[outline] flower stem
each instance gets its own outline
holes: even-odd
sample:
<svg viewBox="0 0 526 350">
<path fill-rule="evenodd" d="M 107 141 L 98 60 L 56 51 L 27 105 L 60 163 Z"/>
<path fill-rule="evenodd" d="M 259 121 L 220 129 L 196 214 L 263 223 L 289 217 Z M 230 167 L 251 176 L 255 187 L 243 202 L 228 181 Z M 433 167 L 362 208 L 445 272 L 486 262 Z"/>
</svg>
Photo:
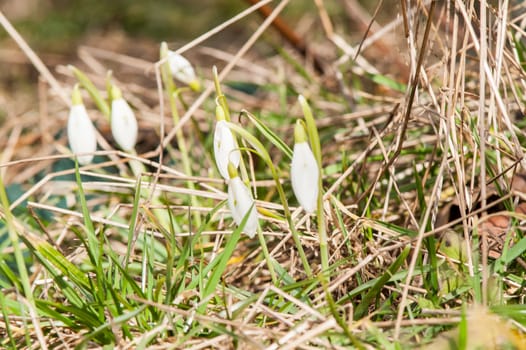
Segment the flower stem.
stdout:
<svg viewBox="0 0 526 350">
<path fill-rule="evenodd" d="M 177 108 L 177 103 L 178 91 L 170 73 L 170 68 L 167 59 L 161 67 L 161 74 L 169 99 L 171 112 L 174 125 L 179 125 L 180 117 Z M 182 128 L 179 128 L 176 133 L 176 137 L 181 155 L 181 159 L 184 173 L 190 177 L 192 174 L 191 165 L 186 142 Z M 162 60 L 167 57 L 168 50 L 165 42 L 162 42 L 160 55 Z M 201 224 L 201 217 L 197 211 L 192 211 L 195 222 L 198 228 Z M 190 198 L 191 207 L 197 207 L 199 204 L 197 199 L 193 194 Z M 186 182 L 188 190 L 195 190 L 194 182 L 188 181 Z"/>
<path fill-rule="evenodd" d="M 261 229 L 258 224 L 258 226 L 257 233 L 261 248 L 262 248 L 263 254 L 267 263 L 269 271 L 272 281 L 275 286 L 278 286 L 278 281 L 273 265 L 265 239 Z"/>
<path fill-rule="evenodd" d="M 325 218 L 323 211 L 323 199 L 322 174 L 321 145 L 317 129 L 312 111 L 308 103 L 304 97 L 301 95 L 297 98 L 300 104 L 304 115 L 311 148 L 318 163 L 319 179 L 319 186 L 317 210 L 318 231 L 319 239 L 320 251 L 322 270 L 322 275 L 326 282 L 330 281 L 328 275 L 329 263 L 329 259 Z"/>
</svg>

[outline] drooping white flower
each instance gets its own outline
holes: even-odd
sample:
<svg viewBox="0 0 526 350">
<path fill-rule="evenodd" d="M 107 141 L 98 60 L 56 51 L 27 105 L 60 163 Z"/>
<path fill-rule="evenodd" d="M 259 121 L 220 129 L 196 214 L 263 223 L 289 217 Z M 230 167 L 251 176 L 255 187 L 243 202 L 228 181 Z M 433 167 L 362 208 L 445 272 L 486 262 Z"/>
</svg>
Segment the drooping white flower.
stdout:
<svg viewBox="0 0 526 350">
<path fill-rule="evenodd" d="M 244 217 L 248 215 L 243 231 L 251 238 L 255 237 L 258 225 L 258 220 L 257 211 L 255 206 L 255 202 L 249 189 L 238 176 L 237 171 L 232 164 L 229 164 L 228 169 L 230 177 L 228 184 L 228 205 L 232 213 L 233 218 L 237 225 L 240 225 Z"/>
<path fill-rule="evenodd" d="M 316 211 L 319 189 L 319 169 L 318 164 L 308 143 L 306 138 L 306 134 L 303 126 L 299 120 L 295 127 L 295 143 L 293 151 L 293 156 L 291 166 L 291 180 L 294 193 L 299 203 L 309 213 Z"/>
<path fill-rule="evenodd" d="M 83 153 L 92 153 L 96 151 L 96 135 L 94 126 L 88 115 L 82 100 L 78 86 L 76 84 L 72 93 L 72 105 L 69 113 L 67 129 L 68 137 L 68 141 L 71 149 L 74 154 L 84 154 L 79 156 L 78 157 L 78 162 L 83 165 L 88 164 L 93 160 L 93 154 L 85 154 Z"/>
<path fill-rule="evenodd" d="M 111 128 L 113 137 L 121 149 L 125 151 L 132 151 L 134 148 L 136 143 L 138 131 L 138 124 L 134 113 L 127 102 L 123 98 L 120 89 L 113 85 L 111 88 L 111 95 L 112 99 L 111 108 Z"/>
<path fill-rule="evenodd" d="M 169 50 L 168 53 L 168 57 L 167 57 L 171 73 L 175 78 L 191 87 L 193 90 L 198 91 L 200 90 L 200 85 L 199 81 L 196 76 L 195 72 L 190 62 L 186 58 L 181 55 Z"/>
<path fill-rule="evenodd" d="M 218 105 L 216 108 L 216 120 L 217 120 L 214 133 L 214 155 L 216 163 L 220 173 L 225 180 L 229 180 L 228 165 L 230 163 L 237 169 L 239 165 L 241 156 L 231 130 L 226 124 L 224 111 L 222 107 Z"/>
</svg>

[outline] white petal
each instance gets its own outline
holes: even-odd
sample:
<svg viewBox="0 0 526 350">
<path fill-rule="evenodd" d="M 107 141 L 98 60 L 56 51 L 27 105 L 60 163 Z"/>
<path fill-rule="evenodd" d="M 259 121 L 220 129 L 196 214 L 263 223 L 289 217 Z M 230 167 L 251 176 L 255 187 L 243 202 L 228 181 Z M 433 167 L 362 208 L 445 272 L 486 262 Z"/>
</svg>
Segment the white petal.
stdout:
<svg viewBox="0 0 526 350">
<path fill-rule="evenodd" d="M 121 98 L 119 98 L 112 101 L 111 118 L 111 127 L 113 136 L 118 145 L 125 151 L 129 151 L 134 149 L 137 137 L 138 129 L 137 121 L 133 111 L 125 100 Z"/>
<path fill-rule="evenodd" d="M 317 209 L 317 200 L 319 188 L 319 171 L 317 162 L 307 142 L 301 142 L 294 145 L 293 157 L 291 167 L 291 180 L 294 193 L 299 203 L 307 212 L 311 213 Z"/>
<path fill-rule="evenodd" d="M 228 195 L 228 205 L 232 213 L 233 218 L 237 225 L 240 225 L 247 212 L 251 210 L 243 231 L 252 239 L 256 233 L 258 222 L 257 212 L 252 195 L 250 191 L 241 180 L 238 176 L 234 178 L 229 180 Z"/>
<path fill-rule="evenodd" d="M 83 104 L 78 104 L 71 107 L 68 120 L 68 137 L 70 148 L 74 154 L 85 153 L 91 153 L 96 151 L 96 138 L 95 129 L 92 122 L 88 116 L 85 108 Z M 93 158 L 93 155 L 84 155 L 78 157 L 78 162 L 81 164 L 87 164 L 91 162 Z"/>
<path fill-rule="evenodd" d="M 240 154 L 231 131 L 224 120 L 220 120 L 216 124 L 214 135 L 214 155 L 217 167 L 225 180 L 229 180 L 228 167 L 228 163 L 231 162 L 235 168 L 238 168 L 240 161 Z"/>
<path fill-rule="evenodd" d="M 177 79 L 186 84 L 189 84 L 196 80 L 196 76 L 194 70 L 192 66 L 188 60 L 182 56 L 172 51 L 168 52 L 168 61 L 172 75 Z"/>
</svg>

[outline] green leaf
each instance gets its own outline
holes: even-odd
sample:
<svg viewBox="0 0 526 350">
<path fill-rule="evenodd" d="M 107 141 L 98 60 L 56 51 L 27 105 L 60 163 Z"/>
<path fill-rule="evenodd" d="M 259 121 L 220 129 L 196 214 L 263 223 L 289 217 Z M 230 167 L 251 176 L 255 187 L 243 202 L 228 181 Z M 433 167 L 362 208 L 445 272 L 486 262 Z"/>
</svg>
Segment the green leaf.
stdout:
<svg viewBox="0 0 526 350">
<path fill-rule="evenodd" d="M 107 119 L 109 120 L 111 114 L 109 105 L 105 99 L 102 96 L 99 91 L 87 76 L 80 70 L 72 65 L 69 66 L 69 67 L 79 82 L 82 87 L 88 92 L 94 101 L 98 108 Z"/>
<path fill-rule="evenodd" d="M 273 144 L 291 160 L 292 160 L 292 151 L 289 146 L 270 129 L 264 124 L 254 115 L 245 110 L 242 110 L 241 113 L 246 115 L 263 135 L 266 138 Z"/>
</svg>

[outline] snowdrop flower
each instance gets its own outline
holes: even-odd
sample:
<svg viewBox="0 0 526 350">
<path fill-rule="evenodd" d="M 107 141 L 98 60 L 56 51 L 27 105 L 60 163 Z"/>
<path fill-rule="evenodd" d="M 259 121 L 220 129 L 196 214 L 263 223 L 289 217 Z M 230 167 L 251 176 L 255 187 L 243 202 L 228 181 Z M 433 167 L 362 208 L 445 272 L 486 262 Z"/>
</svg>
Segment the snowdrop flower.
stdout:
<svg viewBox="0 0 526 350">
<path fill-rule="evenodd" d="M 318 164 L 308 143 L 305 129 L 299 119 L 296 124 L 294 134 L 295 142 L 291 167 L 291 180 L 294 193 L 299 203 L 309 213 L 316 211 L 319 188 L 319 169 Z"/>
<path fill-rule="evenodd" d="M 122 94 L 119 88 L 113 85 L 112 86 L 110 92 L 112 101 L 111 106 L 111 128 L 114 139 L 122 150 L 127 151 L 133 150 L 135 146 L 138 132 L 138 124 L 134 113 L 127 102 L 123 99 Z"/>
<path fill-rule="evenodd" d="M 232 133 L 232 132 L 226 123 L 224 110 L 219 104 L 216 108 L 216 123 L 214 135 L 214 155 L 216 163 L 220 173 L 226 181 L 229 179 L 228 166 L 229 162 L 237 169 L 240 162 L 240 152 L 237 148 L 237 144 Z"/>
<path fill-rule="evenodd" d="M 72 94 L 72 104 L 69 115 L 67 129 L 69 145 L 74 154 L 87 153 L 91 153 L 96 151 L 96 136 L 95 129 L 92 122 L 88 116 L 86 109 L 83 103 L 78 85 L 75 85 Z M 78 162 L 83 165 L 91 162 L 94 156 L 91 154 L 78 156 Z"/>
<path fill-rule="evenodd" d="M 188 85 L 195 91 L 200 91 L 200 85 L 199 81 L 196 76 L 195 72 L 190 62 L 185 58 L 181 55 L 176 53 L 173 51 L 168 51 L 168 57 L 167 57 L 171 73 L 175 78 Z"/>
<path fill-rule="evenodd" d="M 248 217 L 243 230 L 251 239 L 255 236 L 258 225 L 258 218 L 254 200 L 249 189 L 242 181 L 239 177 L 233 164 L 229 163 L 228 170 L 230 177 L 228 184 L 228 205 L 232 213 L 233 218 L 237 225 L 240 225 L 243 219 L 248 213 Z"/>
</svg>

